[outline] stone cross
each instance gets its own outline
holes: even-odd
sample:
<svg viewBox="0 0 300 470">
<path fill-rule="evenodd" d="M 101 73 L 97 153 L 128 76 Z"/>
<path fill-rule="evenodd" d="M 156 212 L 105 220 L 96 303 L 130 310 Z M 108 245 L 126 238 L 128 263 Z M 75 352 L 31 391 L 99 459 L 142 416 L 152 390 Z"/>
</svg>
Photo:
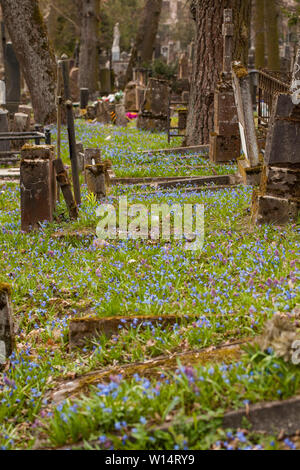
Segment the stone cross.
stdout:
<svg viewBox="0 0 300 470">
<path fill-rule="evenodd" d="M 293 73 L 291 87 L 292 98 L 293 104 L 298 105 L 300 104 L 300 43 L 299 45 L 296 56 Z"/>
<path fill-rule="evenodd" d="M 233 37 L 234 33 L 233 16 L 232 9 L 224 9 L 224 22 L 222 27 L 223 41 L 223 74 L 230 79 L 231 75 L 231 66 L 233 58 Z"/>
</svg>

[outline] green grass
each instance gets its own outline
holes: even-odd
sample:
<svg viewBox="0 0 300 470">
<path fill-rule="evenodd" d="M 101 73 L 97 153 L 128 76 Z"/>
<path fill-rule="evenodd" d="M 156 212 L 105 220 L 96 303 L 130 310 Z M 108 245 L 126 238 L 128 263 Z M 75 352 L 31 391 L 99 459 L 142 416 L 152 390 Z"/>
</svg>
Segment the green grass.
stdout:
<svg viewBox="0 0 300 470">
<path fill-rule="evenodd" d="M 205 448 L 225 446 L 226 435 L 217 428 L 224 409 L 241 406 L 246 398 L 253 402 L 283 398 L 298 392 L 298 368 L 286 364 L 272 356 L 261 355 L 257 361 L 251 352 L 244 357 L 241 364 L 233 364 L 228 385 L 217 366 L 211 375 L 208 368 L 197 367 L 195 374 L 205 377 L 199 397 L 186 376 L 173 375 L 160 384 L 161 394 L 150 399 L 135 379 L 122 381 L 112 413 L 103 416 L 103 406 L 107 408 L 113 400 L 110 394 L 103 396 L 95 387 L 76 404 L 83 413 L 72 412 L 73 402 L 67 402 L 59 412 L 45 402 L 46 391 L 56 386 L 58 380 L 113 365 L 149 360 L 161 355 L 203 348 L 233 339 L 252 337 L 260 333 L 266 320 L 278 311 L 289 313 L 299 304 L 299 232 L 296 226 L 277 227 L 273 226 L 255 227 L 250 225 L 251 188 L 242 186 L 215 192 L 207 190 L 199 193 L 176 188 L 168 192 L 157 191 L 145 186 L 112 187 L 106 201 L 117 205 L 116 196 L 127 194 L 129 204 L 142 203 L 149 207 L 153 203 L 203 203 L 205 207 L 205 240 L 202 252 L 184 251 L 182 241 L 113 240 L 104 248 L 97 243 L 95 232 L 97 222 L 96 209 L 99 204 L 82 186 L 82 201 L 78 221 L 69 222 L 64 202 L 57 207 L 55 223 L 43 223 L 38 231 L 27 234 L 20 232 L 20 203 L 19 189 L 15 184 L 0 185 L 0 281 L 9 282 L 13 289 L 12 299 L 17 329 L 17 348 L 0 380 L 0 445 L 4 448 L 31 448 L 41 432 L 48 445 L 64 445 L 85 438 L 84 448 L 107 445 L 117 448 Z M 142 155 L 142 149 L 168 147 L 165 135 L 145 133 L 130 127 L 126 130 L 110 126 L 106 127 L 77 122 L 77 139 L 83 141 L 85 147 L 102 147 L 103 157 L 111 158 L 118 176 L 162 176 L 178 174 L 171 167 L 182 163 L 178 156 Z M 103 336 L 90 343 L 83 350 L 68 353 L 68 324 L 71 319 L 88 314 L 100 316 L 123 315 L 133 316 L 129 331 L 120 328 L 120 334 L 108 340 Z M 159 318 L 168 313 L 196 315 L 196 322 L 182 321 L 173 328 L 149 326 L 145 329 L 136 328 L 134 318 L 140 315 L 155 315 Z M 203 413 L 207 416 L 212 413 L 213 419 L 170 432 L 151 431 L 170 416 L 174 419 Z M 201 174 L 234 173 L 235 165 L 213 167 L 202 157 L 191 156 L 188 165 L 208 165 Z M 241 445 L 270 447 L 271 438 L 245 433 L 246 439 Z M 122 437 L 114 425 L 124 419 L 128 425 L 122 427 Z M 67 144 L 64 130 L 63 157 L 67 163 Z M 134 408 L 124 401 L 122 406 L 117 406 L 127 395 Z M 152 379 L 149 386 L 152 391 L 157 385 L 157 379 Z M 255 382 L 249 382 L 249 372 L 253 370 Z M 107 441 L 94 443 L 104 433 Z M 88 408 L 96 407 L 96 414 L 90 413 Z M 280 374 L 267 372 L 280 368 Z M 281 445 L 275 438 L 275 448 Z M 239 379 L 247 373 L 248 379 Z M 143 416 L 147 423 L 139 422 Z"/>
</svg>

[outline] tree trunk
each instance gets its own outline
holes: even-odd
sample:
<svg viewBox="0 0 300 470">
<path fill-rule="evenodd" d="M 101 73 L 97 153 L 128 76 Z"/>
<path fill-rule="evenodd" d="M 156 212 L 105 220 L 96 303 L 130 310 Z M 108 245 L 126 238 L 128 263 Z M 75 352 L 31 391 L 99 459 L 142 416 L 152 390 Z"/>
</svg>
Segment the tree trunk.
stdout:
<svg viewBox="0 0 300 470">
<path fill-rule="evenodd" d="M 265 23 L 264 18 L 265 20 L 264 9 L 264 0 L 256 0 L 255 3 L 255 65 L 256 69 L 264 68 L 265 64 Z"/>
<path fill-rule="evenodd" d="M 145 0 L 145 4 L 142 13 L 137 36 L 134 44 L 126 74 L 126 79 L 128 83 L 132 78 L 132 74 L 133 68 L 137 66 L 138 64 L 142 66 L 148 66 L 152 60 L 156 37 L 158 29 L 160 16 L 162 8 L 162 0 Z"/>
<path fill-rule="evenodd" d="M 276 0 L 265 0 L 265 13 L 266 33 L 266 37 L 268 57 L 268 69 L 276 71 L 280 70 L 279 45 L 278 20 L 278 15 L 276 3 Z"/>
<path fill-rule="evenodd" d="M 248 56 L 250 29 L 251 0 L 192 0 L 191 9 L 197 26 L 196 32 L 191 91 L 187 124 L 187 134 L 186 141 L 187 145 L 207 144 L 209 141 L 209 136 L 213 129 L 214 125 L 213 121 L 214 117 L 214 91 L 219 80 L 222 69 L 223 57 L 223 38 L 222 34 L 223 14 L 225 8 L 232 8 L 233 12 L 234 31 L 233 48 L 233 59 L 242 61 L 244 64 L 248 64 Z"/>
<path fill-rule="evenodd" d="M 81 13 L 82 17 L 81 30 L 79 65 L 80 70 L 79 75 L 79 82 L 80 88 L 88 88 L 91 96 L 99 89 L 98 83 L 99 81 L 99 24 L 100 0 L 82 0 L 81 5 Z"/>
<path fill-rule="evenodd" d="M 47 32 L 39 7 L 37 0 L 0 0 L 2 8 L 4 21 L 7 28 L 23 73 L 25 79 L 30 92 L 36 122 L 43 124 L 51 123 L 56 121 L 55 89 L 56 89 L 56 64 L 54 54 L 48 40 Z"/>
</svg>

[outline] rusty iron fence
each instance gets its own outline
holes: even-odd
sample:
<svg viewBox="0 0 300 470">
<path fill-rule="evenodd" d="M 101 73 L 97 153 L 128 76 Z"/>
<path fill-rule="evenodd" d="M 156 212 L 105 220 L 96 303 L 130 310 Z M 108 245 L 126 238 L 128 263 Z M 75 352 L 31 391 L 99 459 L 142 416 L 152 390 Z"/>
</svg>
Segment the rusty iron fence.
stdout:
<svg viewBox="0 0 300 470">
<path fill-rule="evenodd" d="M 184 101 L 179 101 L 178 99 L 174 98 L 170 94 L 169 99 L 167 119 L 167 128 L 168 142 L 169 144 L 172 138 L 184 138 L 185 134 L 187 115 L 187 109 L 188 103 Z M 172 126 L 172 114 L 178 114 L 178 126 Z M 177 131 L 175 133 L 172 131 Z"/>
<path fill-rule="evenodd" d="M 256 72 L 258 76 L 256 79 L 257 85 L 256 104 L 256 108 L 258 115 L 258 126 L 261 127 L 268 128 L 270 118 L 272 110 L 274 99 L 278 94 L 283 93 L 290 93 L 290 86 L 292 77 L 291 74 L 282 74 L 282 73 L 265 70 L 260 70 Z"/>
</svg>

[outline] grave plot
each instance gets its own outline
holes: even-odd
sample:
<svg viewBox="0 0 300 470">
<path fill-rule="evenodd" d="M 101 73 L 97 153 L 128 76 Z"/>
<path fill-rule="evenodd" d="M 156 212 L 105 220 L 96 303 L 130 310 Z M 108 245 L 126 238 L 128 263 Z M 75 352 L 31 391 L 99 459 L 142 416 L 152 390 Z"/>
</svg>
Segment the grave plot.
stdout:
<svg viewBox="0 0 300 470">
<path fill-rule="evenodd" d="M 62 198 L 55 211 L 64 218 L 41 224 L 39 230 L 26 234 L 20 231 L 20 201 L 16 187 L 7 184 L 0 188 L 0 211 L 1 279 L 11 285 L 16 341 L 16 347 L 0 380 L 1 419 L 0 444 L 7 448 L 135 448 L 164 449 L 246 447 L 274 448 L 298 444 L 294 440 L 295 429 L 281 422 L 289 439 L 286 445 L 274 428 L 260 428 L 264 433 L 257 435 L 256 429 L 245 429 L 241 417 L 257 416 L 265 401 L 273 406 L 296 404 L 300 380 L 298 367 L 251 345 L 273 313 L 280 310 L 291 317 L 291 322 L 297 326 L 299 310 L 299 293 L 297 289 L 299 242 L 295 228 L 289 225 L 283 228 L 274 226 L 258 227 L 250 225 L 251 188 L 243 185 L 197 188 L 191 183 L 182 187 L 154 188 L 149 185 L 114 185 L 100 202 L 117 204 L 118 195 L 128 195 L 128 204 L 194 204 L 205 204 L 205 238 L 202 252 L 184 251 L 185 240 L 131 240 L 98 240 L 95 233 L 98 220 L 96 213 L 99 201 L 81 184 L 81 202 L 77 220 L 69 220 L 65 203 Z M 101 148 L 101 158 L 111 160 L 115 171 L 116 166 L 139 166 L 145 149 L 168 147 L 165 136 L 90 124 L 76 122 L 76 135 L 85 148 Z M 98 328 L 81 338 L 80 343 L 70 349 L 70 335 L 73 324 L 88 321 L 115 325 L 108 337 Z M 68 143 L 66 129 L 61 130 L 61 157 L 65 165 L 68 161 Z M 157 158 L 166 159 L 166 167 L 173 161 L 179 167 L 184 159 L 158 153 Z M 216 174 L 210 169 L 219 168 L 202 159 L 201 166 L 206 162 L 211 176 L 226 176 L 226 172 Z M 193 166 L 196 156 L 188 155 L 187 162 Z M 149 177 L 156 177 L 154 161 Z M 54 403 L 54 397 L 71 400 Z M 248 345 L 246 353 L 241 346 L 245 341 Z M 136 176 L 128 170 L 128 177 Z"/>
</svg>

